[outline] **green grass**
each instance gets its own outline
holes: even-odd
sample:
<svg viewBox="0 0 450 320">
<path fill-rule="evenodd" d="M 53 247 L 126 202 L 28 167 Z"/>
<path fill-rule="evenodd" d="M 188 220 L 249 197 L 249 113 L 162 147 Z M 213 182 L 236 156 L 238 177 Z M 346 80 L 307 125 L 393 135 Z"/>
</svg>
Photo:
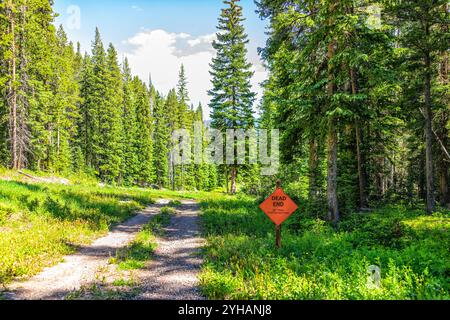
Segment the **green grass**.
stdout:
<svg viewBox="0 0 450 320">
<path fill-rule="evenodd" d="M 205 251 L 206 262 L 201 273 L 201 286 L 204 294 L 211 299 L 348 299 L 352 300 L 367 299 L 449 299 L 450 249 L 450 222 L 448 212 L 426 217 L 420 212 L 397 207 L 386 208 L 365 216 L 356 214 L 345 217 L 337 230 L 320 220 L 296 213 L 283 227 L 282 248 L 278 250 L 274 248 L 274 226 L 258 208 L 258 203 L 254 199 L 242 197 L 235 199 L 210 199 L 202 203 L 204 233 L 208 241 Z M 368 269 L 375 264 L 381 271 L 381 281 L 379 286 L 371 285 Z"/>
<path fill-rule="evenodd" d="M 147 261 L 151 259 L 153 253 L 157 246 L 155 236 L 159 236 L 163 235 L 163 228 L 169 224 L 172 216 L 175 214 L 175 210 L 170 207 L 163 207 L 158 215 L 154 216 L 150 222 L 144 227 L 142 231 L 138 233 L 134 241 L 126 248 L 117 251 L 115 259 L 114 257 L 110 262 L 118 265 L 119 270 L 132 270 L 144 268 Z"/>
<path fill-rule="evenodd" d="M 4 285 L 17 278 L 24 278 L 34 275 L 44 268 L 58 263 L 64 255 L 74 253 L 81 245 L 85 245 L 108 232 L 112 226 L 129 218 L 141 209 L 150 204 L 156 199 L 174 199 L 170 205 L 174 207 L 179 206 L 179 199 L 202 199 L 210 197 L 210 194 L 202 192 L 176 192 L 165 190 L 154 190 L 139 188 L 114 187 L 108 186 L 102 187 L 91 177 L 80 175 L 75 175 L 69 178 L 71 185 L 67 185 L 29 182 L 22 174 L 0 167 L 0 205 L 0 285 Z M 37 177 L 45 177 L 44 173 L 26 172 Z M 140 249 L 136 247 L 136 253 Z"/>
<path fill-rule="evenodd" d="M 178 200 L 171 200 L 168 205 L 170 207 L 176 207 L 174 208 L 181 206 L 182 204 L 182 202 Z"/>
<path fill-rule="evenodd" d="M 118 279 L 113 281 L 112 285 L 116 287 L 134 287 L 138 286 L 138 283 L 132 279 Z"/>
<path fill-rule="evenodd" d="M 58 263 L 63 255 L 72 253 L 81 245 L 88 244 L 97 238 L 107 233 L 110 227 L 128 218 L 147 205 L 153 202 L 154 197 L 152 193 L 137 189 L 122 189 L 89 185 L 75 185 L 69 186 L 53 184 L 30 184 L 14 181 L 0 181 L 0 284 L 5 284 L 18 277 L 26 277 L 37 273 L 45 267 Z"/>
<path fill-rule="evenodd" d="M 101 284 L 93 284 L 89 286 L 86 286 L 66 296 L 65 300 L 118 300 L 116 301 L 125 300 L 132 300 L 142 292 L 140 288 L 132 281 L 126 280 L 121 281 L 123 282 L 118 281 L 116 287 L 117 288 L 106 288 Z"/>
</svg>

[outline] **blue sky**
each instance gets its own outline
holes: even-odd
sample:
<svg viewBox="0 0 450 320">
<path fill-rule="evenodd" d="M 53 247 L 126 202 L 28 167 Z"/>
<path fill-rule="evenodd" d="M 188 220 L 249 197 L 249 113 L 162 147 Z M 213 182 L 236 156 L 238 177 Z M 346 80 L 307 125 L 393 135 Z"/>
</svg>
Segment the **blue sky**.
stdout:
<svg viewBox="0 0 450 320">
<path fill-rule="evenodd" d="M 132 0 L 56 0 L 54 8 L 60 15 L 56 20 L 56 24 L 63 24 L 70 40 L 81 43 L 83 51 L 89 51 L 94 34 L 95 27 L 98 26 L 105 44 L 112 42 L 118 50 L 121 57 L 128 57 L 134 73 L 147 81 L 149 72 L 157 89 L 164 93 L 177 84 L 177 71 L 181 63 L 185 64 L 188 77 L 190 82 L 189 86 L 192 102 L 207 104 L 209 100 L 205 92 L 209 89 L 208 65 L 214 53 L 210 45 L 216 31 L 217 19 L 223 4 L 221 0 Z M 253 0 L 241 0 L 244 11 L 246 31 L 250 38 L 248 59 L 254 64 L 255 77 L 252 82 L 256 91 L 261 95 L 261 90 L 258 84 L 267 77 L 256 50 L 264 46 L 266 38 L 265 32 L 266 22 L 261 20 L 255 12 L 256 6 Z"/>
</svg>

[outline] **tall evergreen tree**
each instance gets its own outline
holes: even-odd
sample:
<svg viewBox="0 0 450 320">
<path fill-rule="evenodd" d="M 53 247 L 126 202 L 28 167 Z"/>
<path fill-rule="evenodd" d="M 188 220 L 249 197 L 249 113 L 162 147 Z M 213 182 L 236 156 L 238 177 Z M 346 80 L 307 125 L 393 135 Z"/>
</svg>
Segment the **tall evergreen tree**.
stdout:
<svg viewBox="0 0 450 320">
<path fill-rule="evenodd" d="M 85 132 L 85 152 L 87 165 L 95 170 L 101 176 L 101 166 L 105 160 L 99 157 L 104 147 L 101 129 L 101 114 L 103 110 L 107 110 L 105 98 L 107 94 L 106 80 L 108 71 L 107 69 L 106 54 L 98 28 L 95 30 L 95 39 L 92 44 L 92 57 L 86 57 L 83 72 L 84 79 L 82 84 L 83 112 L 85 118 L 83 131 Z"/>
<path fill-rule="evenodd" d="M 76 125 L 79 115 L 78 103 L 79 99 L 79 86 L 76 77 L 76 57 L 72 43 L 68 43 L 66 34 L 61 26 L 57 32 L 57 42 L 55 48 L 53 67 L 54 73 L 52 81 L 53 101 L 51 108 L 51 114 L 50 123 L 46 126 L 51 129 L 49 136 L 52 143 L 48 145 L 49 162 L 51 171 L 67 173 L 72 170 L 72 164 L 73 148 L 75 147 Z"/>
<path fill-rule="evenodd" d="M 116 50 L 111 43 L 107 51 L 106 62 L 105 92 L 104 101 L 104 109 L 99 111 L 99 125 L 101 141 L 98 151 L 99 166 L 101 178 L 109 182 L 117 182 L 120 173 L 122 157 L 123 130 L 122 123 L 123 102 L 122 87 L 122 78 Z"/>
<path fill-rule="evenodd" d="M 138 78 L 136 76 L 133 80 L 133 84 L 135 95 L 136 125 L 137 160 L 138 168 L 138 183 L 142 186 L 148 185 L 153 182 L 154 178 L 153 161 L 153 143 L 152 139 L 153 123 L 149 96 L 146 85 Z"/>
<path fill-rule="evenodd" d="M 139 151 L 136 139 L 137 139 L 137 119 L 136 108 L 137 104 L 136 89 L 134 85 L 133 79 L 127 58 L 125 59 L 122 66 L 123 92 L 123 153 L 121 174 L 123 183 L 130 185 L 134 184 L 138 179 L 139 170 L 138 169 L 139 165 L 138 154 Z"/>
<path fill-rule="evenodd" d="M 51 46 L 54 42 L 53 11 L 51 7 L 51 2 L 34 0 L 26 1 L 3 1 L 0 8 L 6 32 L 1 34 L 1 44 L 3 53 L 6 60 L 6 66 L 4 79 L 6 83 L 5 98 L 5 104 L 8 110 L 8 145 L 10 152 L 10 166 L 15 169 L 23 168 L 29 162 L 31 149 L 35 145 L 32 140 L 32 134 L 33 128 L 30 128 L 30 120 L 34 115 L 34 111 L 38 110 L 37 106 L 44 90 L 49 90 L 45 83 L 49 81 L 51 71 L 49 67 L 51 56 Z M 37 98 L 34 102 L 31 98 Z M 30 92 L 35 92 L 34 96 Z"/>
<path fill-rule="evenodd" d="M 194 185 L 197 190 L 208 190 L 209 187 L 208 182 L 209 179 L 208 174 L 208 165 L 205 160 L 204 155 L 204 151 L 206 147 L 205 132 L 203 116 L 203 109 L 201 103 L 199 103 L 194 116 L 195 134 L 193 142 L 194 143 L 193 152 L 193 157 L 194 163 L 193 169 Z M 195 161 L 197 156 L 199 161 Z"/>
<path fill-rule="evenodd" d="M 176 144 L 176 142 L 172 140 L 172 135 L 174 131 L 182 128 L 183 124 L 184 117 L 180 116 L 180 110 L 184 110 L 184 108 L 180 108 L 180 104 L 177 97 L 176 92 L 173 88 L 169 92 L 165 101 L 165 109 L 163 114 L 162 112 L 162 116 L 166 118 L 165 120 L 168 127 L 168 137 L 166 141 L 168 153 L 167 155 L 168 159 L 169 166 L 168 171 L 168 177 L 170 184 L 172 190 L 180 189 L 182 185 L 183 178 L 182 173 L 181 166 L 175 165 L 175 161 L 174 156 L 172 153 Z M 183 111 L 183 115 L 185 114 Z"/>
<path fill-rule="evenodd" d="M 187 88 L 188 82 L 186 75 L 185 70 L 184 64 L 182 64 L 180 68 L 178 81 L 177 88 L 177 96 L 180 103 L 182 105 L 187 108 L 188 105 L 190 101 L 189 97 L 189 93 Z M 180 118 L 184 115 L 180 114 Z"/>
<path fill-rule="evenodd" d="M 250 80 L 254 73 L 250 70 L 251 64 L 247 62 L 246 56 L 247 52 L 246 45 L 248 41 L 243 25 L 244 17 L 243 19 L 242 7 L 238 5 L 239 0 L 231 0 L 229 1 L 224 1 L 226 8 L 222 10 L 219 20 L 217 38 L 212 44 L 218 55 L 212 60 L 210 73 L 212 77 L 212 83 L 213 87 L 209 92 L 211 99 L 210 105 L 211 113 L 212 127 L 219 130 L 234 129 L 248 129 L 254 127 L 254 118 L 252 109 L 256 94 L 251 91 L 251 87 Z M 231 193 L 236 193 L 237 187 L 238 166 L 235 158 L 234 162 L 231 166 Z M 236 156 L 236 146 L 232 146 L 234 147 Z"/>
<path fill-rule="evenodd" d="M 81 46 L 78 41 L 75 55 L 73 64 L 74 76 L 75 80 L 77 84 L 78 94 L 76 105 L 77 117 L 73 123 L 73 128 L 74 134 L 72 140 L 72 167 L 75 172 L 79 173 L 85 171 L 86 167 L 85 164 L 85 160 L 83 150 L 83 137 L 80 131 L 84 117 L 82 111 L 82 94 L 81 92 L 83 76 L 83 57 L 81 51 Z"/>
<path fill-rule="evenodd" d="M 422 93 L 419 106 L 425 119 L 424 125 L 425 137 L 426 170 L 427 212 L 430 214 L 435 211 L 435 195 L 433 145 L 434 140 L 433 125 L 434 112 L 432 90 L 433 92 L 433 79 L 436 75 L 437 71 L 436 64 L 439 53 L 444 50 L 448 50 L 448 35 L 442 33 L 443 27 L 449 25 L 448 12 L 448 1 L 444 0 L 427 0 L 423 1 L 415 0 L 411 0 L 399 1 L 386 1 L 386 9 L 388 13 L 392 14 L 401 25 L 400 30 L 400 36 L 401 44 L 408 50 L 406 59 L 410 66 L 420 64 L 417 75 L 421 78 Z"/>
<path fill-rule="evenodd" d="M 86 54 L 83 59 L 81 70 L 80 89 L 80 99 L 81 97 L 80 110 L 81 116 L 78 125 L 78 141 L 84 157 L 84 168 L 93 168 L 94 163 L 93 146 L 93 141 L 95 109 L 93 108 L 95 93 L 92 86 L 95 80 L 94 68 L 93 67 L 92 58 Z"/>
<path fill-rule="evenodd" d="M 166 108 L 166 103 L 159 93 L 155 93 L 154 104 L 153 108 L 154 130 L 153 138 L 154 142 L 154 154 L 153 158 L 155 171 L 155 183 L 161 188 L 165 188 L 169 186 L 169 150 L 168 146 L 171 139 L 170 125 L 168 122 Z"/>
</svg>

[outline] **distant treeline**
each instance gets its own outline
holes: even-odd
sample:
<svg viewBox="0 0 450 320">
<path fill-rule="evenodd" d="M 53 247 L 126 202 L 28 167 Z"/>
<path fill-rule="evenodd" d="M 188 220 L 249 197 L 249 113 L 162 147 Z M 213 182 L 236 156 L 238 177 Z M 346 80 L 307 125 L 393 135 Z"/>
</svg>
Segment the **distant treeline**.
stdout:
<svg viewBox="0 0 450 320">
<path fill-rule="evenodd" d="M 26 0 L 5 0 L 0 5 L 0 136 L 0 164 L 15 169 L 26 169 L 62 174 L 84 172 L 96 176 L 105 182 L 123 185 L 156 186 L 177 189 L 210 190 L 216 188 L 218 181 L 216 167 L 209 165 L 172 166 L 170 162 L 171 136 L 173 130 L 183 128 L 193 131 L 193 122 L 204 123 L 202 105 L 194 108 L 189 102 L 185 72 L 181 65 L 179 84 L 164 97 L 153 86 L 132 75 L 127 59 L 119 62 L 115 48 L 111 43 L 106 50 L 97 28 L 91 54 L 81 54 L 79 43 L 75 49 L 61 26 L 58 30 L 53 24 L 55 15 L 52 8 L 52 1 Z"/>
</svg>

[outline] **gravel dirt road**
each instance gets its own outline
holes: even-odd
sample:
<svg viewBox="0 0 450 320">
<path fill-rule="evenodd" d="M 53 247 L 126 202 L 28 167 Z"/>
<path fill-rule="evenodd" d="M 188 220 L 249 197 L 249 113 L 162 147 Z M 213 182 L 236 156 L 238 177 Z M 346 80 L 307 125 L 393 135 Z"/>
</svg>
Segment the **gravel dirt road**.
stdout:
<svg viewBox="0 0 450 320">
<path fill-rule="evenodd" d="M 198 289 L 198 281 L 197 277 L 202 261 L 199 254 L 204 241 L 200 236 L 199 227 L 199 205 L 192 201 L 183 201 L 181 206 L 177 208 L 177 213 L 166 228 L 164 237 L 157 238 L 158 247 L 152 260 L 145 268 L 137 271 L 137 277 L 140 281 L 140 293 L 135 299 L 167 299 L 171 300 L 186 299 L 202 299 Z M 65 257 L 62 263 L 46 269 L 39 274 L 26 281 L 13 283 L 4 294 L 5 299 L 20 300 L 63 300 L 71 293 L 83 287 L 88 286 L 98 280 L 98 270 L 108 266 L 111 257 L 115 255 L 117 250 L 126 247 L 135 237 L 142 227 L 152 219 L 168 201 L 162 199 L 160 202 L 149 207 L 134 217 L 113 229 L 108 235 L 97 240 L 90 246 L 82 248 L 78 253 Z"/>
</svg>

